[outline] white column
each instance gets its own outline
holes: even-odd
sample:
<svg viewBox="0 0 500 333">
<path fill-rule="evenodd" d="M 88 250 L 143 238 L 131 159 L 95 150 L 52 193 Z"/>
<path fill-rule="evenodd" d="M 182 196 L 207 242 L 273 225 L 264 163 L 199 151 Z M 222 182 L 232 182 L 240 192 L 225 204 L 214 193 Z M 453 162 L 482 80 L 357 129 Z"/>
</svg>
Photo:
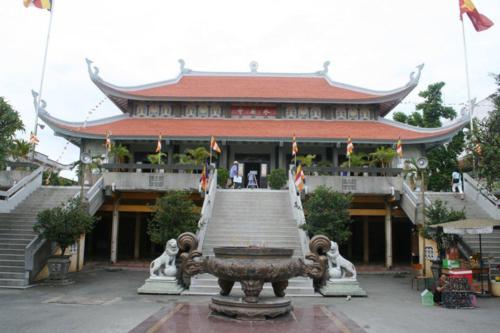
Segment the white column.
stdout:
<svg viewBox="0 0 500 333">
<path fill-rule="evenodd" d="M 139 212 L 137 212 L 136 215 L 135 225 L 134 242 L 134 259 L 139 259 L 140 253 L 140 228 L 141 216 Z"/>
<path fill-rule="evenodd" d="M 113 207 L 112 221 L 111 240 L 111 263 L 116 263 L 117 259 L 117 244 L 119 220 L 119 213 L 118 208 L 119 204 L 116 200 Z"/>
<path fill-rule="evenodd" d="M 368 264 L 369 262 L 369 224 L 368 217 L 364 217 L 363 224 L 363 263 Z"/>
<path fill-rule="evenodd" d="M 390 205 L 386 202 L 385 211 L 385 228 L 386 252 L 385 250 L 386 256 L 386 261 L 385 259 L 386 268 L 388 269 L 392 268 L 393 264 L 392 231 L 391 209 Z"/>
</svg>

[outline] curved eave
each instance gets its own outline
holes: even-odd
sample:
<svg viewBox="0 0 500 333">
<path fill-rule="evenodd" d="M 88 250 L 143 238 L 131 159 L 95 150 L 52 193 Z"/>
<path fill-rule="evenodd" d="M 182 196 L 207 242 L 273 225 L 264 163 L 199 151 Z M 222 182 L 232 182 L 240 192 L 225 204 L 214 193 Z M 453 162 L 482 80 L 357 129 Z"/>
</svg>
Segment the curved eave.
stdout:
<svg viewBox="0 0 500 333">
<path fill-rule="evenodd" d="M 239 73 L 199 72 L 188 71 L 182 72 L 174 79 L 144 85 L 129 87 L 117 86 L 103 80 L 99 75 L 99 69 L 93 65 L 91 61 L 87 60 L 90 78 L 102 92 L 112 100 L 123 112 L 127 112 L 128 101 L 159 101 L 214 102 L 253 102 L 276 103 L 307 103 L 330 104 L 348 104 L 379 105 L 380 115 L 384 116 L 403 100 L 417 85 L 424 65 L 417 66 L 418 72 L 411 74 L 409 82 L 402 87 L 388 91 L 379 91 L 362 88 L 333 81 L 324 73 Z M 185 77 L 218 77 L 259 78 L 294 78 L 298 79 L 305 78 L 323 79 L 333 88 L 346 90 L 358 94 L 364 94 L 365 96 L 357 98 L 310 98 L 306 97 L 300 98 L 260 96 L 245 97 L 225 96 L 221 93 L 216 95 L 199 97 L 194 94 L 187 96 L 163 95 L 157 96 L 141 93 L 146 90 L 160 88 L 177 84 Z"/>
<path fill-rule="evenodd" d="M 379 144 L 393 144 L 400 136 L 404 144 L 423 144 L 427 147 L 449 141 L 460 130 L 468 124 L 468 118 L 463 118 L 447 126 L 441 128 L 427 129 L 419 128 L 383 119 L 378 121 L 328 121 L 322 120 L 310 121 L 288 120 L 257 120 L 213 119 L 186 119 L 172 118 L 168 119 L 150 118 L 133 118 L 123 115 L 86 123 L 85 128 L 82 123 L 73 123 L 60 120 L 46 113 L 39 115 L 57 134 L 77 143 L 82 139 L 95 139 L 104 140 L 107 131 L 111 131 L 113 140 L 156 140 L 160 133 L 167 140 L 192 141 L 204 141 L 209 139 L 211 135 L 215 135 L 219 140 L 232 141 L 261 142 L 289 142 L 291 138 L 289 133 L 296 132 L 299 142 L 324 143 L 345 143 L 349 135 L 354 143 Z M 336 135 L 331 133 L 343 133 Z"/>
</svg>

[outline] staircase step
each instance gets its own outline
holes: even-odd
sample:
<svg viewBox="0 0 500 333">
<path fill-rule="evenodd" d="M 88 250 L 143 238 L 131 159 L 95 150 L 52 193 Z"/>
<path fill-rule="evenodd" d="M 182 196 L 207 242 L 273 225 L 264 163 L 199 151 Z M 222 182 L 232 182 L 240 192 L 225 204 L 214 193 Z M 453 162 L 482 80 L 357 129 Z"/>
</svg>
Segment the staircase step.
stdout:
<svg viewBox="0 0 500 333">
<path fill-rule="evenodd" d="M 24 269 L 25 264 L 24 260 L 20 260 L 4 259 L 0 259 L 0 266 L 10 266 L 23 267 Z"/>
<path fill-rule="evenodd" d="M 22 287 L 27 285 L 25 279 L 16 279 L 4 278 L 0 278 L 0 287 Z"/>
<path fill-rule="evenodd" d="M 0 248 L 0 255 L 5 254 L 10 255 L 8 254 L 15 255 L 23 255 L 24 257 L 24 248 L 20 249 L 6 249 Z"/>
<path fill-rule="evenodd" d="M 23 272 L 4 272 L 0 271 L 0 279 L 24 279 L 25 275 L 25 273 Z"/>
<path fill-rule="evenodd" d="M 0 272 L 10 272 L 21 273 L 25 271 L 24 262 L 22 266 L 14 266 L 4 265 L 0 265 Z"/>
</svg>

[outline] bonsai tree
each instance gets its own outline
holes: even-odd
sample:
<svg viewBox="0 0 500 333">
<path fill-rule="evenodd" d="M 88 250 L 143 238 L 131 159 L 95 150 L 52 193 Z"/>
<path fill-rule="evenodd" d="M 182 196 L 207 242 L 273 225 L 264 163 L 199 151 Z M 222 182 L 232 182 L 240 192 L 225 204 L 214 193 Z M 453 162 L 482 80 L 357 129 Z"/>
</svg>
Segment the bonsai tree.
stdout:
<svg viewBox="0 0 500 333">
<path fill-rule="evenodd" d="M 307 231 L 310 237 L 315 235 L 322 234 L 341 245 L 345 241 L 350 237 L 351 232 L 349 227 L 351 220 L 348 209 L 352 200 L 351 196 L 336 192 L 330 188 L 323 185 L 318 187 L 307 199 L 304 204 L 304 211 L 307 224 L 302 225 L 302 228 Z"/>
<path fill-rule="evenodd" d="M 61 250 L 61 256 L 64 256 L 66 248 L 72 245 L 79 239 L 81 235 L 89 232 L 92 230 L 97 219 L 89 214 L 85 207 L 80 202 L 80 198 L 73 198 L 61 206 L 41 211 L 38 215 L 38 220 L 32 228 L 35 232 L 48 241 L 52 241 L 57 243 Z"/>
<path fill-rule="evenodd" d="M 421 231 L 422 236 L 428 239 L 432 239 L 436 242 L 440 259 L 441 260 L 444 258 L 446 250 L 451 247 L 455 247 L 459 240 L 459 235 L 445 234 L 441 228 L 432 228 L 431 225 L 454 221 L 465 219 L 466 217 L 464 210 L 460 211 L 456 211 L 452 209 L 448 209 L 445 202 L 444 204 L 441 200 L 436 200 L 431 206 L 426 208 L 425 212 L 426 220 Z"/>
<path fill-rule="evenodd" d="M 148 232 L 151 242 L 158 244 L 165 244 L 169 239 L 176 238 L 183 232 L 196 232 L 197 228 L 197 223 L 200 217 L 199 210 L 190 198 L 188 193 L 183 191 L 172 191 L 167 193 L 156 201 L 152 218 L 148 223 Z"/>
<path fill-rule="evenodd" d="M 229 173 L 227 169 L 223 168 L 218 168 L 217 171 L 217 183 L 219 187 L 224 188 L 226 187 L 227 181 L 229 177 Z"/>
<path fill-rule="evenodd" d="M 272 170 L 268 178 L 268 181 L 271 189 L 278 189 L 278 190 L 283 188 L 287 182 L 287 175 L 285 169 L 281 168 L 276 169 Z"/>
</svg>

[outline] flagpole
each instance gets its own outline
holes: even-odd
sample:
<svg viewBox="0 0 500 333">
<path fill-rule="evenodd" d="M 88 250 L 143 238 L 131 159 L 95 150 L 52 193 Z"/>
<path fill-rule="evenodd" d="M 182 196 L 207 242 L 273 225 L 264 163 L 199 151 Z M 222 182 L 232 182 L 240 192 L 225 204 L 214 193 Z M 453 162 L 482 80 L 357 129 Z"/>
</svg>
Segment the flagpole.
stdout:
<svg viewBox="0 0 500 333">
<path fill-rule="evenodd" d="M 473 144 L 472 140 L 474 135 L 473 120 L 473 106 L 471 100 L 471 92 L 470 87 L 469 70 L 468 57 L 465 30 L 463 19 L 461 19 L 462 34 L 463 40 L 464 59 L 465 69 L 466 82 L 467 92 L 468 105 L 469 109 L 470 123 L 471 144 Z M 475 161 L 474 154 L 472 154 L 472 159 L 473 175 L 475 175 Z"/>
<path fill-rule="evenodd" d="M 37 137 L 38 122 L 39 116 L 39 111 L 42 98 L 44 78 L 45 78 L 45 74 L 47 58 L 49 44 L 51 31 L 52 21 L 54 9 L 55 0 L 52 0 L 50 10 L 50 15 L 47 35 L 44 54 L 43 60 L 41 77 L 39 89 L 39 93 L 37 102 L 36 107 L 35 114 L 34 136 Z M 36 139 L 33 143 L 32 154 L 32 160 L 34 160 L 36 145 Z"/>
<path fill-rule="evenodd" d="M 212 164 L 212 138 L 210 138 L 209 144 L 210 160 L 210 167 Z M 206 160 L 205 158 L 205 162 L 206 164 Z"/>
</svg>

